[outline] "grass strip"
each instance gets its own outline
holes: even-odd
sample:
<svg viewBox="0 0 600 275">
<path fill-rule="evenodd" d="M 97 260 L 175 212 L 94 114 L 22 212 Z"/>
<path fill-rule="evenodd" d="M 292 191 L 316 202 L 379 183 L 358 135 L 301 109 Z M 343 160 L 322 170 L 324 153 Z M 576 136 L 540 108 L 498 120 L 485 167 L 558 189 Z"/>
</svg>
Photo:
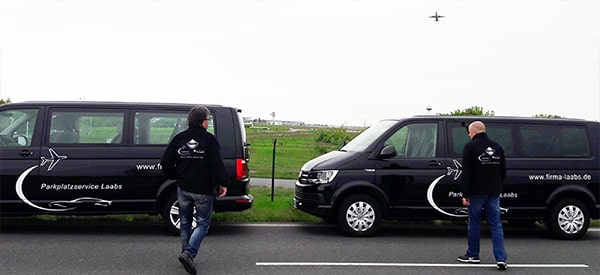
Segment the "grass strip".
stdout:
<svg viewBox="0 0 600 275">
<path fill-rule="evenodd" d="M 276 187 L 274 190 L 273 201 L 271 201 L 271 187 L 252 187 L 251 192 L 255 199 L 253 207 L 247 210 L 238 212 L 231 212 L 215 213 L 213 216 L 213 221 L 230 222 L 321 222 L 321 219 L 297 210 L 293 206 L 293 200 L 294 190 L 287 188 L 280 188 Z"/>
</svg>

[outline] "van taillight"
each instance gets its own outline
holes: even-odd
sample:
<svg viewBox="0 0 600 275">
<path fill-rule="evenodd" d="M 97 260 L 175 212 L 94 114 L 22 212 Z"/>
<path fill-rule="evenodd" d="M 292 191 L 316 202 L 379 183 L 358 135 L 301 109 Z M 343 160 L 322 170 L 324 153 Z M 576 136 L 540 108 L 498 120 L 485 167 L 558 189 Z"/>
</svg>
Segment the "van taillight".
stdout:
<svg viewBox="0 0 600 275">
<path fill-rule="evenodd" d="M 248 175 L 247 174 L 248 169 L 246 161 L 243 159 L 236 159 L 236 180 L 241 180 L 247 178 Z"/>
</svg>

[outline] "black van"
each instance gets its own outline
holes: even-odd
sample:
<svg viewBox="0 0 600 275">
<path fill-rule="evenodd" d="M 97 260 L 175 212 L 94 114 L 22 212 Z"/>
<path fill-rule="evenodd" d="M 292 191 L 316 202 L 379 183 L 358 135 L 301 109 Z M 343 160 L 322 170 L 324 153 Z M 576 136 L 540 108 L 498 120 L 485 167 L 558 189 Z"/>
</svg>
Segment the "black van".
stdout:
<svg viewBox="0 0 600 275">
<path fill-rule="evenodd" d="M 507 176 L 501 196 L 501 205 L 504 219 L 513 224 L 530 225 L 542 220 L 557 237 L 565 239 L 579 239 L 587 232 L 591 219 L 598 219 L 600 211 L 600 123 L 573 119 L 551 119 L 499 117 L 416 116 L 411 118 L 381 121 L 366 130 L 338 151 L 330 152 L 307 162 L 302 168 L 295 187 L 294 204 L 297 209 L 323 218 L 336 220 L 345 233 L 354 236 L 368 236 L 374 234 L 382 220 L 433 220 L 466 219 L 466 210 L 461 203 L 461 166 L 463 146 L 469 141 L 467 127 L 472 121 L 481 120 L 486 124 L 488 135 L 503 146 L 507 159 Z"/>
<path fill-rule="evenodd" d="M 161 214 L 171 233 L 178 233 L 178 214 L 176 200 L 176 186 L 174 181 L 164 179 L 159 161 L 168 143 L 173 136 L 187 128 L 187 114 L 194 105 L 189 104 L 100 102 L 25 102 L 0 105 L 0 215 L 33 215 L 37 214 L 66 215 L 143 214 Z M 251 207 L 254 199 L 249 193 L 248 160 L 248 151 L 241 109 L 217 105 L 206 105 L 212 113 L 208 131 L 214 134 L 221 144 L 222 156 L 231 179 L 231 184 L 226 197 L 215 199 L 215 211 L 242 211 Z"/>
</svg>

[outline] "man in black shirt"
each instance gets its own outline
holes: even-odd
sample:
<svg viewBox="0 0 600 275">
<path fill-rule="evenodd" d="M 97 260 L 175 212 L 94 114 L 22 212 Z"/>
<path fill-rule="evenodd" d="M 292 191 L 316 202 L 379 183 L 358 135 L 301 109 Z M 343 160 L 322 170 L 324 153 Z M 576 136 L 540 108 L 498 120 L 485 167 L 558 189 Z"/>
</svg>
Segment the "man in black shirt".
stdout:
<svg viewBox="0 0 600 275">
<path fill-rule="evenodd" d="M 490 228 L 495 259 L 499 270 L 506 270 L 506 263 L 507 257 L 504 247 L 504 238 L 500 214 L 499 197 L 502 190 L 502 185 L 506 175 L 506 168 L 504 150 L 499 144 L 488 138 L 484 122 L 476 121 L 469 125 L 468 130 L 471 141 L 464 146 L 462 164 L 462 204 L 468 207 L 468 248 L 465 255 L 458 257 L 457 261 L 468 263 L 479 263 L 480 243 L 481 215 L 484 210 Z"/>
<path fill-rule="evenodd" d="M 198 253 L 201 243 L 207 232 L 211 222 L 215 190 L 218 190 L 218 197 L 226 196 L 229 180 L 220 153 L 220 145 L 216 138 L 208 130 L 210 110 L 202 105 L 191 109 L 188 115 L 188 129 L 175 136 L 169 144 L 162 158 L 161 163 L 165 176 L 170 179 L 176 179 L 178 188 L 177 195 L 179 208 L 180 228 L 180 233 L 182 244 L 182 253 L 178 256 L 187 273 L 196 274 L 196 268 L 193 260 Z M 191 228 L 194 217 L 197 224 L 196 229 Z"/>
</svg>

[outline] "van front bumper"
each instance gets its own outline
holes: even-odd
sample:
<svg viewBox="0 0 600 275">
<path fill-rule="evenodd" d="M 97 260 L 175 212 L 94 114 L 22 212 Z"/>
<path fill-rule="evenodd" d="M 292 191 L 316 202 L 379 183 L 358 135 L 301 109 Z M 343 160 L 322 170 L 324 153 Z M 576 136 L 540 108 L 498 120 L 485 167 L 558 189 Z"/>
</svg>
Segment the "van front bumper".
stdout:
<svg viewBox="0 0 600 275">
<path fill-rule="evenodd" d="M 319 217 L 324 218 L 332 216 L 332 206 L 330 205 L 323 205 L 306 203 L 298 200 L 299 199 L 295 198 L 293 199 L 294 207 L 294 208 L 312 215 Z"/>
<path fill-rule="evenodd" d="M 329 217 L 333 215 L 332 210 L 332 205 L 328 203 L 323 193 L 314 191 L 319 189 L 315 186 L 302 186 L 296 183 L 293 201 L 294 208 L 307 213 L 318 217 L 325 218 Z"/>
</svg>

